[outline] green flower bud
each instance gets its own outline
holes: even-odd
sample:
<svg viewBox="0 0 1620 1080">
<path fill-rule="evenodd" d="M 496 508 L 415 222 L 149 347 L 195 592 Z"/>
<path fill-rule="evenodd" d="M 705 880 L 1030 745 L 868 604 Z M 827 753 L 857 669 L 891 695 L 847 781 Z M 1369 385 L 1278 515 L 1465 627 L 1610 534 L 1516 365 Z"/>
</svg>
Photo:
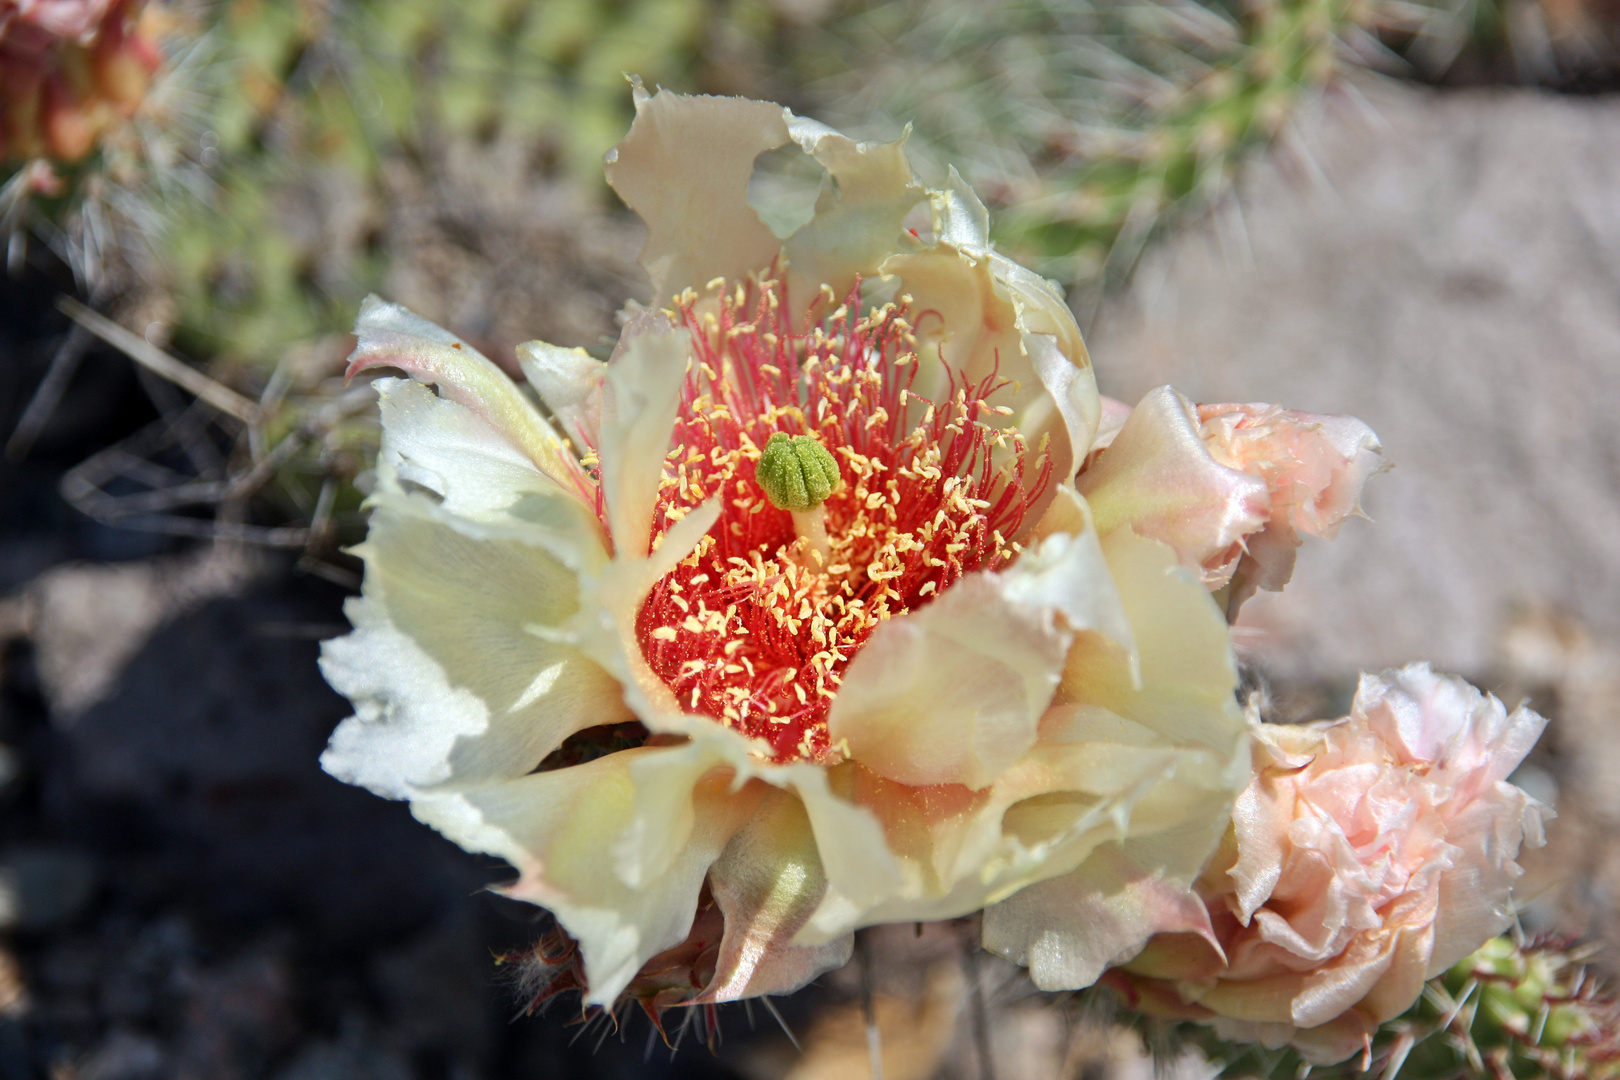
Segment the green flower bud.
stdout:
<svg viewBox="0 0 1620 1080">
<path fill-rule="evenodd" d="M 812 435 L 791 436 L 778 431 L 770 437 L 756 470 L 756 479 L 775 508 L 800 513 L 818 508 L 840 484 L 840 476 L 834 456 Z"/>
</svg>

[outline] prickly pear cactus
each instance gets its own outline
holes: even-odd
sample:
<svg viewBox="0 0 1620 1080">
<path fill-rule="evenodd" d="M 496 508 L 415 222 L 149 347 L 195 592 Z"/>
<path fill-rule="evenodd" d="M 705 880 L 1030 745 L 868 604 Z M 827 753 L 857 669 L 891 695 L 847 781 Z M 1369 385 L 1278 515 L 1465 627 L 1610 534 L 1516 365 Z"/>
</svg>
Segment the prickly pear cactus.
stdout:
<svg viewBox="0 0 1620 1080">
<path fill-rule="evenodd" d="M 832 122 L 878 134 L 870 118 L 884 115 L 889 134 L 911 122 L 913 155 L 938 174 L 953 163 L 994 206 L 998 242 L 1017 258 L 1095 298 L 1096 287 L 1124 276 L 1155 229 L 1183 212 L 1201 209 L 1226 192 L 1240 163 L 1279 133 L 1300 105 L 1338 73 L 1337 49 L 1358 24 L 1349 0 L 1261 0 L 1248 4 L 1167 0 L 1146 4 L 1114 0 L 1078 4 L 1049 0 L 969 4 L 956 0 L 897 0 L 849 17 L 828 30 L 844 43 L 834 54 L 851 56 L 847 70 L 810 81 L 823 98 L 817 105 Z"/>
<path fill-rule="evenodd" d="M 1309 1068 L 1291 1051 L 1225 1045 L 1195 1025 L 1181 1025 L 1167 1035 L 1172 1043 L 1198 1046 L 1224 1077 L 1249 1077 L 1287 1080 L 1307 1074 L 1318 1080 L 1349 1080 L 1360 1077 L 1400 1080 L 1615 1080 L 1620 1077 L 1620 1003 L 1585 965 L 1593 950 L 1548 937 L 1522 943 L 1505 936 L 1494 939 L 1428 985 L 1419 1001 L 1404 1015 L 1384 1025 L 1366 1056 L 1328 1067 Z"/>
</svg>

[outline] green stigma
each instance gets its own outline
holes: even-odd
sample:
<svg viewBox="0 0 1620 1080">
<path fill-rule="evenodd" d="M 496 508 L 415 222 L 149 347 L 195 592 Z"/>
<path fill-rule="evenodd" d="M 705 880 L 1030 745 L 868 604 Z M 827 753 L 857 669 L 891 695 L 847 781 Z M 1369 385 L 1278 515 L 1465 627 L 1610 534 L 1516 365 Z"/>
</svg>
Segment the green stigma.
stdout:
<svg viewBox="0 0 1620 1080">
<path fill-rule="evenodd" d="M 769 439 L 756 470 L 756 479 L 773 505 L 779 509 L 802 513 L 818 508 L 839 485 L 840 476 L 834 456 L 812 435 L 790 435 L 777 431 Z"/>
</svg>

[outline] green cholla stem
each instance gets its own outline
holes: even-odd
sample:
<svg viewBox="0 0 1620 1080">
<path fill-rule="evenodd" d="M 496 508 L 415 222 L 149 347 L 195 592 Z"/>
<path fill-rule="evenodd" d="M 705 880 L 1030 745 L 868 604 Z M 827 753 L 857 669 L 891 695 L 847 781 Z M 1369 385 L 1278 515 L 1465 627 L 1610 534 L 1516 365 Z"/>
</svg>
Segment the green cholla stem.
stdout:
<svg viewBox="0 0 1620 1080">
<path fill-rule="evenodd" d="M 756 470 L 756 480 L 773 505 L 792 514 L 796 533 L 819 557 L 822 567 L 830 563 L 830 544 L 826 531 L 824 502 L 838 487 L 841 481 L 836 461 L 828 450 L 812 435 L 793 435 L 777 431 L 769 438 Z"/>
</svg>

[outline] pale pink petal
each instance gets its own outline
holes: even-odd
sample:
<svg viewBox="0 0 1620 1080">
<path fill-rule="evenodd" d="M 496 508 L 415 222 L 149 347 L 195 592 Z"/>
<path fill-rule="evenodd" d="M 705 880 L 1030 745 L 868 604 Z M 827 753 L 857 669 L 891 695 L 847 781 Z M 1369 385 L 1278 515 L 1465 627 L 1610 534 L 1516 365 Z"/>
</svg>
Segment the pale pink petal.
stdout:
<svg viewBox="0 0 1620 1080">
<path fill-rule="evenodd" d="M 1348 516 L 1358 512 L 1361 493 L 1367 479 L 1385 467 L 1378 439 L 1369 427 L 1353 417 L 1305 413 L 1262 404 L 1236 405 L 1198 405 L 1197 413 L 1204 438 L 1213 456 L 1224 464 L 1263 477 L 1271 491 L 1272 519 L 1308 535 L 1331 539 Z"/>
<path fill-rule="evenodd" d="M 1229 1037 L 1292 1043 L 1309 1062 L 1332 1063 L 1361 1048 L 1378 1023 L 1402 1014 L 1418 997 L 1426 980 L 1442 972 L 1511 924 L 1520 847 L 1540 843 L 1544 807 L 1502 779 L 1526 754 L 1545 721 L 1523 709 L 1510 716 L 1497 700 L 1422 664 L 1363 678 L 1349 717 L 1334 722 L 1295 726 L 1255 724 L 1255 775 L 1236 806 L 1228 848 L 1197 884 L 1228 962 L 1221 972 L 1154 986 L 1150 970 L 1119 975 L 1134 989 L 1170 992 L 1213 1013 L 1217 1030 Z"/>
<path fill-rule="evenodd" d="M 1521 845 L 1540 846 L 1544 843 L 1543 820 L 1552 812 L 1512 785 L 1497 783 L 1494 790 L 1456 817 L 1446 839 L 1460 849 L 1456 864 L 1440 875 L 1433 958 L 1424 976 L 1438 975 L 1477 949 L 1483 941 L 1511 927 L 1517 914 L 1511 891 L 1523 872 L 1516 860 Z"/>
<path fill-rule="evenodd" d="M 1370 428 L 1352 417 L 1304 413 L 1264 404 L 1232 405 L 1198 405 L 1197 414 L 1205 445 L 1216 461 L 1264 480 L 1270 495 L 1266 527 L 1247 540 L 1242 558 L 1232 573 L 1228 612 L 1233 618 L 1244 601 L 1258 590 L 1280 591 L 1291 578 L 1301 534 L 1332 539 L 1348 516 L 1359 512 L 1359 497 L 1368 478 L 1387 467 L 1380 455 L 1380 444 Z"/>
<path fill-rule="evenodd" d="M 1269 513 L 1269 493 L 1263 480 L 1217 462 L 1205 448 L 1191 403 L 1166 386 L 1146 394 L 1125 422 L 1112 443 L 1077 480 L 1077 487 L 1090 503 L 1101 533 L 1128 525 L 1139 534 L 1171 545 L 1183 565 L 1202 572 L 1210 585 L 1222 585 L 1241 551 L 1240 540 L 1263 526 Z"/>
</svg>

